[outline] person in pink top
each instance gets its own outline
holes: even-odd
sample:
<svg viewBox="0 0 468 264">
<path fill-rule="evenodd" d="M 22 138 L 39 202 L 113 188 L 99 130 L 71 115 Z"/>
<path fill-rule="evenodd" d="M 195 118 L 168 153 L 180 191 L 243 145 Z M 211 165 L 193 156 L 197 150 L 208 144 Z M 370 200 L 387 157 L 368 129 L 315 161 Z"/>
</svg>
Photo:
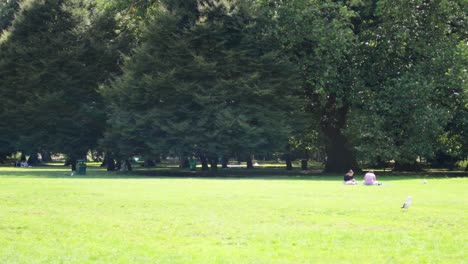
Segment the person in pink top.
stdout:
<svg viewBox="0 0 468 264">
<path fill-rule="evenodd" d="M 373 170 L 370 170 L 365 174 L 363 183 L 366 185 L 379 185 L 378 180 L 377 182 L 376 177 Z"/>
</svg>

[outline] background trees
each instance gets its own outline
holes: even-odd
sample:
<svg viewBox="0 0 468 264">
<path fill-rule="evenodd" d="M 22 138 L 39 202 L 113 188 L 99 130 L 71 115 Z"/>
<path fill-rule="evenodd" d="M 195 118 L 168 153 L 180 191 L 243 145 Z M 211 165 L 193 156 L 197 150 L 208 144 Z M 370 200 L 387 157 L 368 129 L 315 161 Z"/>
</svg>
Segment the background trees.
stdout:
<svg viewBox="0 0 468 264">
<path fill-rule="evenodd" d="M 1 2 L 0 3 L 0 36 L 2 31 L 8 28 L 11 24 L 17 11 L 19 10 L 19 0 L 5 0 Z"/>
<path fill-rule="evenodd" d="M 297 91 L 294 78 L 294 66 L 277 53 L 271 39 L 261 35 L 262 31 L 255 22 L 249 10 L 237 1 L 226 3 L 211 2 L 198 6 L 194 0 L 192 5 L 169 6 L 157 13 L 145 32 L 141 48 L 137 49 L 132 59 L 126 66 L 123 77 L 113 84 L 107 92 L 106 96 L 111 99 L 111 135 L 117 133 L 121 140 L 120 151 L 130 156 L 136 150 L 125 148 L 132 142 L 131 146 L 138 145 L 140 154 L 146 152 L 152 153 L 171 152 L 182 156 L 198 156 L 202 159 L 207 158 L 215 170 L 219 157 L 235 154 L 249 156 L 255 151 L 266 151 L 278 148 L 286 144 L 291 128 L 291 116 L 295 111 L 292 97 Z"/>
<path fill-rule="evenodd" d="M 163 154 L 197 158 L 215 168 L 217 162 L 234 156 L 249 162 L 253 154 L 268 155 L 274 152 L 288 160 L 299 157 L 306 161 L 311 150 L 325 150 L 325 172 L 341 172 L 364 165 L 385 165 L 391 160 L 396 161 L 396 169 L 418 169 L 417 157 L 429 159 L 434 166 L 450 166 L 467 155 L 466 126 L 467 122 L 466 81 L 468 64 L 466 3 L 462 1 L 392 1 L 384 0 L 362 1 L 318 1 L 314 0 L 280 1 L 203 0 L 179 1 L 100 1 L 62 0 L 7 0 L 0 3 L 0 157 L 19 151 L 32 156 L 41 151 L 66 153 L 71 159 L 84 156 L 89 149 L 99 148 L 106 152 L 106 160 L 125 159 L 137 154 L 151 160 Z"/>
<path fill-rule="evenodd" d="M 84 156 L 96 143 L 104 127 L 105 117 L 102 111 L 102 101 L 97 92 L 98 85 L 109 77 L 109 73 L 115 70 L 115 52 L 106 40 L 114 34 L 113 21 L 91 16 L 92 7 L 81 2 L 52 0 L 50 1 L 31 1 L 23 3 L 22 9 L 13 23 L 12 28 L 2 40 L 0 48 L 0 84 L 2 92 L 8 102 L 2 112 L 9 126 L 14 133 L 13 137 L 8 137 L 18 150 L 32 154 L 44 150 L 67 154 L 73 160 Z"/>
<path fill-rule="evenodd" d="M 354 114 L 348 132 L 354 133 L 354 144 L 361 158 L 375 163 L 383 161 L 396 160 L 396 169 L 417 169 L 416 157 L 432 157 L 439 147 L 437 143 L 449 121 L 453 119 L 459 94 L 466 93 L 466 85 L 462 79 L 466 79 L 466 75 L 452 74 L 454 68 L 465 60 L 459 53 L 458 45 L 467 36 L 460 31 L 459 21 L 463 21 L 466 15 L 460 2 L 454 1 L 376 1 L 366 6 L 354 6 L 361 16 L 356 18 L 355 23 L 357 29 L 356 36 L 360 39 L 355 55 L 359 64 L 359 76 L 360 84 L 354 95 Z M 462 68 L 466 69 L 467 65 L 465 61 Z"/>
<path fill-rule="evenodd" d="M 333 1 L 320 1 L 303 0 L 299 1 L 263 1 L 264 10 L 268 10 L 272 21 L 271 27 L 282 44 L 282 48 L 298 66 L 304 96 L 307 100 L 304 111 L 311 113 L 309 122 L 313 123 L 323 135 L 327 157 L 325 165 L 325 171 L 332 172 L 341 172 L 351 168 L 356 169 L 358 166 L 352 145 L 343 133 L 348 123 L 347 120 L 350 109 L 350 99 L 356 83 L 354 79 L 355 66 L 351 56 L 355 37 L 352 33 L 350 20 L 352 13 L 348 11 L 346 7 Z"/>
</svg>

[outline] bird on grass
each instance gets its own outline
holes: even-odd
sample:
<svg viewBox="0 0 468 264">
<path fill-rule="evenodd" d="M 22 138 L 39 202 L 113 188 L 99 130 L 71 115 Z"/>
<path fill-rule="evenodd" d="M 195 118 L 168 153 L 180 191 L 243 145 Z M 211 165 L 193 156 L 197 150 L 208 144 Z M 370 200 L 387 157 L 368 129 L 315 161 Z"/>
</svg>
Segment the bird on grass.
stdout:
<svg viewBox="0 0 468 264">
<path fill-rule="evenodd" d="M 403 209 L 407 209 L 406 210 L 410 207 L 411 203 L 411 198 L 413 197 L 409 196 L 408 196 L 405 202 L 402 206 L 401 208 Z"/>
</svg>

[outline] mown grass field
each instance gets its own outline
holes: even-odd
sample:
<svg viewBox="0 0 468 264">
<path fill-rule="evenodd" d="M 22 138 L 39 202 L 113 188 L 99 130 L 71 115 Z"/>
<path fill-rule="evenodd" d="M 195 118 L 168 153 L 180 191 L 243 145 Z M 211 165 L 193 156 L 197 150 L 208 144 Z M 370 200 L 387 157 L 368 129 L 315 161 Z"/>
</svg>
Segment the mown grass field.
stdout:
<svg viewBox="0 0 468 264">
<path fill-rule="evenodd" d="M 386 186 L 345 186 L 341 184 L 342 176 L 226 178 L 192 178 L 146 177 L 107 172 L 94 168 L 89 169 L 86 176 L 69 176 L 69 169 L 61 167 L 23 168 L 0 167 L 0 263 L 468 263 L 468 178 L 428 177 L 428 184 L 423 184 L 423 176 L 394 176 L 380 177 Z M 399 208 L 409 194 L 413 197 L 412 207 L 405 213 Z"/>
</svg>

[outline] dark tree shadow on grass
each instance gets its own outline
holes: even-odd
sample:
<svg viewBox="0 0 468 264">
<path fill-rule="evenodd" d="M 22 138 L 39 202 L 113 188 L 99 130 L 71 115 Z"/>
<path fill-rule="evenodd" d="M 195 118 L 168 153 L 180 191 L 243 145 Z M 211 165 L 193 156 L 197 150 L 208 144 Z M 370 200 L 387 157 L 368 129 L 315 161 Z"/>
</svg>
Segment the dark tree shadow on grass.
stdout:
<svg viewBox="0 0 468 264">
<path fill-rule="evenodd" d="M 43 167 L 20 168 L 0 167 L 0 181 L 2 177 L 49 178 L 91 179 L 146 179 L 150 178 L 171 179 L 182 179 L 186 178 L 197 179 L 216 179 L 220 180 L 229 179 L 248 179 L 271 180 L 296 180 L 319 181 L 332 181 L 341 182 L 344 175 L 330 174 L 324 174 L 317 170 L 313 171 L 308 171 L 296 170 L 288 171 L 283 168 L 257 168 L 253 169 L 239 168 L 218 169 L 217 173 L 198 171 L 190 171 L 185 169 L 171 168 L 136 169 L 130 172 L 108 172 L 104 169 L 99 167 L 89 166 L 85 175 L 77 175 L 76 173 L 72 176 L 69 168 L 61 166 L 41 166 Z M 467 177 L 468 173 L 461 171 L 443 171 L 409 172 L 390 172 L 376 171 L 378 180 L 387 182 L 397 180 L 431 178 L 440 178 Z M 363 175 L 354 175 L 358 181 L 362 181 Z"/>
</svg>

